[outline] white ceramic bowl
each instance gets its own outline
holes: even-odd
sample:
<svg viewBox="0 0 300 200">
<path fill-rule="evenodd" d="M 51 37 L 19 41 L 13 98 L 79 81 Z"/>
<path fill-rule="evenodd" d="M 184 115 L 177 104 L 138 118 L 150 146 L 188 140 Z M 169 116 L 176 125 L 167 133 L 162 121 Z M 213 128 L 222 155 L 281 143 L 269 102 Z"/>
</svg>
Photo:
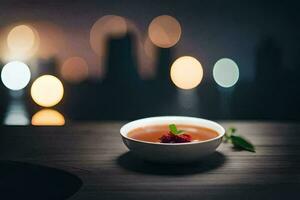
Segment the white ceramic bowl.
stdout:
<svg viewBox="0 0 300 200">
<path fill-rule="evenodd" d="M 225 131 L 223 127 L 217 123 L 209 120 L 199 118 L 178 116 L 162 116 L 160 117 L 153 117 L 136 120 L 128 123 L 123 126 L 120 130 L 121 135 L 124 143 L 134 154 L 146 160 L 150 161 L 166 163 L 177 163 L 190 162 L 198 160 L 207 156 L 215 151 L 220 144 L 225 133 Z M 216 131 L 220 135 L 214 138 L 204 141 L 185 143 L 159 143 L 149 142 L 138 140 L 133 139 L 128 137 L 128 133 L 133 130 L 137 128 L 152 125 L 163 125 L 165 124 L 176 124 L 195 125 L 203 127 L 209 128 Z"/>
</svg>

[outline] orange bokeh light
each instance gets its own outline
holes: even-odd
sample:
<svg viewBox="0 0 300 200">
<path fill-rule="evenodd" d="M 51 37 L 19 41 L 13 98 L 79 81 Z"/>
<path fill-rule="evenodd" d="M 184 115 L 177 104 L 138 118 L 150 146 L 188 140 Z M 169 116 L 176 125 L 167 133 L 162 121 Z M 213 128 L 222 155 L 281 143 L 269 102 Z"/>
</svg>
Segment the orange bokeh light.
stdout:
<svg viewBox="0 0 300 200">
<path fill-rule="evenodd" d="M 90 43 L 91 47 L 96 54 L 100 56 L 106 55 L 105 54 L 105 43 L 107 38 L 109 37 L 116 38 L 120 38 L 124 36 L 127 32 L 127 26 L 126 19 L 120 16 L 112 15 L 106 15 L 97 20 L 92 27 L 90 33 Z"/>
<path fill-rule="evenodd" d="M 83 58 L 79 57 L 70 57 L 72 58 L 68 58 L 63 64 L 60 70 L 61 76 L 66 80 L 73 83 L 77 83 L 82 81 L 85 80 L 88 76 L 88 67 L 87 63 Z"/>
<path fill-rule="evenodd" d="M 32 125 L 37 126 L 61 126 L 65 124 L 65 119 L 63 115 L 57 111 L 52 109 L 42 109 L 33 115 L 31 122 Z"/>
<path fill-rule="evenodd" d="M 149 26 L 148 31 L 149 37 L 153 43 L 159 47 L 164 48 L 169 48 L 173 46 L 179 41 L 181 34 L 181 28 L 180 24 L 176 19 L 171 16 L 166 15 L 162 15 L 153 19 Z"/>
</svg>

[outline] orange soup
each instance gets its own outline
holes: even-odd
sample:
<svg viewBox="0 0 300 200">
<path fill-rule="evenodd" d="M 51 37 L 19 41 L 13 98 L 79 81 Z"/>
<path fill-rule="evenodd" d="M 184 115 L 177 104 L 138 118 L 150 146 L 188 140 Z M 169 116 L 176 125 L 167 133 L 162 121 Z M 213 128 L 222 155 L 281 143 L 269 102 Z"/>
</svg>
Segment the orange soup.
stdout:
<svg viewBox="0 0 300 200">
<path fill-rule="evenodd" d="M 154 125 L 150 126 L 147 126 L 139 128 L 133 130 L 128 133 L 128 137 L 138 140 L 149 142 L 160 142 L 160 138 L 164 135 L 169 133 L 169 129 L 168 125 Z M 187 134 L 191 136 L 192 142 L 209 140 L 210 139 L 217 137 L 219 134 L 215 131 L 211 129 L 198 126 L 190 125 L 182 125 L 178 124 L 180 125 L 176 125 L 179 129 L 184 131 L 184 134 Z"/>
</svg>

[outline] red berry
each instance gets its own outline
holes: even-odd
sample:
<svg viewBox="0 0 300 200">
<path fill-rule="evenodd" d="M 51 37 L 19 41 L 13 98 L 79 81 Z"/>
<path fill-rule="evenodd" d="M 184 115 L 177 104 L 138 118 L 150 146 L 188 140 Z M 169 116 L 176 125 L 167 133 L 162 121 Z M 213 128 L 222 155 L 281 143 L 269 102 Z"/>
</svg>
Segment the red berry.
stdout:
<svg viewBox="0 0 300 200">
<path fill-rule="evenodd" d="M 191 142 L 191 140 L 192 140 L 190 135 L 186 134 L 175 135 L 171 133 L 170 133 L 163 135 L 160 139 L 161 143 L 178 143 Z"/>
<path fill-rule="evenodd" d="M 179 134 L 181 135 L 176 135 L 176 141 L 174 142 L 178 143 L 191 142 L 191 136 L 187 134 Z"/>
<path fill-rule="evenodd" d="M 160 139 L 161 143 L 172 143 L 173 139 L 173 134 L 169 134 L 171 133 L 163 135 Z"/>
</svg>

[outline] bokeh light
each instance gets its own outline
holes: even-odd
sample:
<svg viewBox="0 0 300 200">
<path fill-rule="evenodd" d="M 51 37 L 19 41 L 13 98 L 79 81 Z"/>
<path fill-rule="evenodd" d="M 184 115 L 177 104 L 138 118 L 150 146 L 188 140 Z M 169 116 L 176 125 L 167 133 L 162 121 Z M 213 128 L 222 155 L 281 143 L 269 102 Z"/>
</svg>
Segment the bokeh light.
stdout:
<svg viewBox="0 0 300 200">
<path fill-rule="evenodd" d="M 215 63 L 213 70 L 213 75 L 214 79 L 219 86 L 227 88 L 235 85 L 239 78 L 239 69 L 237 64 L 232 60 L 228 58 L 222 58 Z"/>
<path fill-rule="evenodd" d="M 52 109 L 42 109 L 33 115 L 31 122 L 32 125 L 37 126 L 61 126 L 65 124 L 65 119 L 63 115 L 57 111 Z"/>
<path fill-rule="evenodd" d="M 190 89 L 194 88 L 199 85 L 203 77 L 203 71 L 202 67 L 200 63 L 196 58 L 189 56 L 184 56 L 179 58 L 172 64 L 170 72 L 171 78 L 174 84 L 178 87 L 182 89 Z"/>
<path fill-rule="evenodd" d="M 12 100 L 8 106 L 5 115 L 3 123 L 6 125 L 27 125 L 31 122 L 29 122 L 28 114 L 26 110 L 26 106 L 25 106 L 20 98 L 21 97 L 23 93 L 22 91 L 17 91 L 19 92 L 15 92 L 11 93 Z"/>
<path fill-rule="evenodd" d="M 102 56 L 105 54 L 105 45 L 106 40 L 108 37 L 115 38 L 120 38 L 125 36 L 127 32 L 127 26 L 126 19 L 120 16 L 114 15 L 106 15 L 97 20 L 93 25 L 90 32 L 90 44 L 93 50 L 97 55 Z"/>
<path fill-rule="evenodd" d="M 31 95 L 33 99 L 38 105 L 46 107 L 50 107 L 55 105 L 59 103 L 63 97 L 64 91 L 63 85 L 59 79 L 54 76 L 50 75 L 43 75 L 35 80 L 32 85 L 31 88 Z"/>
<path fill-rule="evenodd" d="M 39 48 L 40 43 L 40 39 L 38 31 L 30 24 L 21 24 L 23 25 L 8 26 L 1 30 L 0 41 L 1 39 L 0 48 L 1 53 L 0 54 L 2 59 L 6 62 L 13 61 L 13 60 L 26 61 L 34 56 L 37 52 Z"/>
<path fill-rule="evenodd" d="M 26 52 L 30 50 L 34 45 L 35 40 L 35 36 L 34 32 L 29 26 L 25 25 L 20 25 L 15 27 L 9 32 L 9 33 L 7 37 L 7 44 L 9 49 L 13 52 Z"/>
<path fill-rule="evenodd" d="M 88 67 L 87 63 L 83 58 L 79 57 L 70 57 L 72 58 L 68 58 L 63 64 L 60 70 L 61 76 L 66 80 L 73 83 L 77 83 L 82 81 L 85 80 L 88 76 Z"/>
<path fill-rule="evenodd" d="M 1 79 L 4 85 L 8 88 L 12 90 L 19 90 L 24 88 L 25 87 L 26 87 L 30 80 L 31 74 L 29 67 L 24 63 L 17 61 L 13 61 L 8 63 L 3 67 L 3 68 L 1 72 Z"/>
<path fill-rule="evenodd" d="M 148 31 L 149 37 L 153 43 L 159 47 L 164 48 L 169 48 L 173 46 L 179 41 L 181 34 L 181 28 L 180 24 L 176 19 L 171 16 L 166 15 L 162 15 L 153 19 L 149 26 Z"/>
</svg>

